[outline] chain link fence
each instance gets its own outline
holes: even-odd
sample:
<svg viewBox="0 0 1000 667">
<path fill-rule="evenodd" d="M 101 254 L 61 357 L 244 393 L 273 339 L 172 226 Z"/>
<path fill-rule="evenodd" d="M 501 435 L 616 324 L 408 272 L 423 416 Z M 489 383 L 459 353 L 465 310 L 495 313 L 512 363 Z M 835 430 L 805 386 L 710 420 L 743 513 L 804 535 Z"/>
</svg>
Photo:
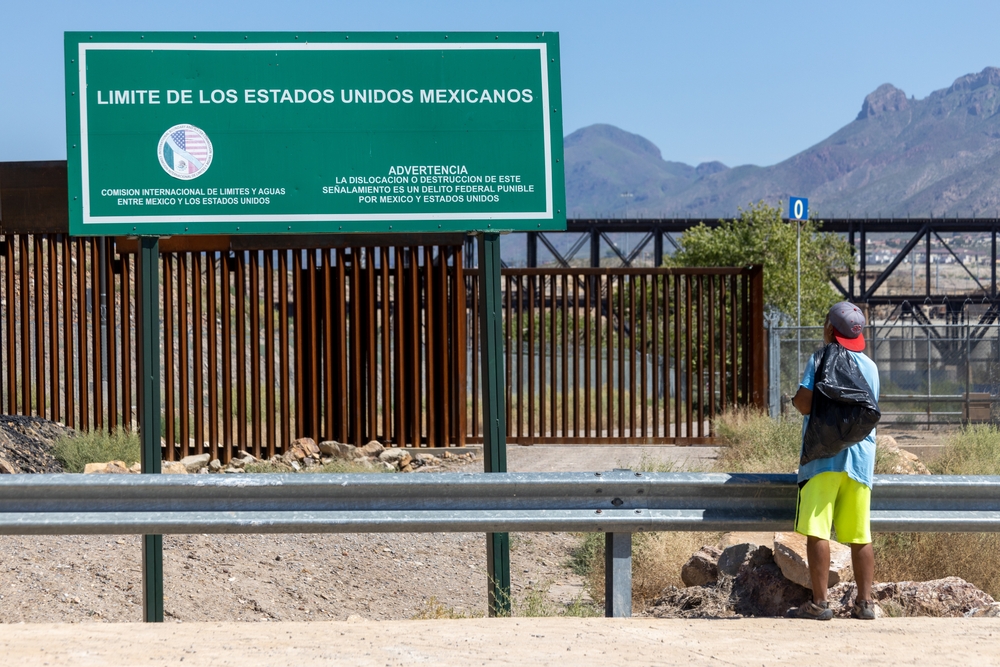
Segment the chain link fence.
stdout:
<svg viewBox="0 0 1000 667">
<path fill-rule="evenodd" d="M 995 422 L 1000 418 L 1000 405 L 997 400 L 1000 389 L 1000 324 L 894 322 L 882 325 L 870 324 L 865 331 L 867 345 L 865 353 L 878 364 L 880 381 L 880 404 L 884 423 L 925 427 L 943 424 Z M 795 410 L 789 401 L 796 391 L 808 358 L 823 345 L 823 327 L 785 327 L 769 323 L 768 334 L 769 364 L 769 409 L 773 418 Z"/>
</svg>

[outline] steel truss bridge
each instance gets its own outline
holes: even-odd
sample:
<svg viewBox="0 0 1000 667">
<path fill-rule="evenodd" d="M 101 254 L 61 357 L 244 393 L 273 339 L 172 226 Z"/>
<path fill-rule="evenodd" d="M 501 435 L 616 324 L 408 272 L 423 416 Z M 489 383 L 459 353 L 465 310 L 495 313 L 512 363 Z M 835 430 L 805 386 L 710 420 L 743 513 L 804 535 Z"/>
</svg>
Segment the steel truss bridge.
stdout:
<svg viewBox="0 0 1000 667">
<path fill-rule="evenodd" d="M 845 284 L 836 278 L 832 281 L 836 289 L 849 301 L 871 305 L 918 306 L 945 306 L 949 313 L 956 313 L 970 302 L 993 306 L 992 322 L 997 316 L 997 233 L 1000 228 L 1000 218 L 837 218 L 821 222 L 821 231 L 843 233 L 859 260 L 859 272 L 848 277 Z M 565 232 L 530 232 L 513 235 L 526 237 L 526 267 L 538 267 L 539 246 L 548 251 L 557 266 L 581 266 L 581 259 L 588 258 L 590 267 L 602 267 L 602 250 L 606 261 L 607 249 L 620 266 L 632 267 L 641 256 L 651 252 L 655 266 L 662 264 L 664 251 L 678 248 L 677 235 L 702 223 L 709 227 L 718 227 L 718 219 L 669 218 L 665 219 L 570 219 Z M 990 275 L 987 282 L 972 271 L 962 257 L 943 237 L 954 233 L 988 234 Z M 976 287 L 971 293 L 940 292 L 932 285 L 931 266 L 934 258 L 946 256 L 972 279 Z M 913 250 L 923 254 L 924 272 L 923 284 L 911 294 L 888 294 L 883 288 Z M 869 267 L 869 238 L 871 234 L 894 235 L 906 242 L 898 247 L 886 266 L 874 275 Z M 640 234 L 640 240 L 624 250 L 615 238 L 621 234 Z M 572 238 L 568 244 L 559 236 Z"/>
</svg>

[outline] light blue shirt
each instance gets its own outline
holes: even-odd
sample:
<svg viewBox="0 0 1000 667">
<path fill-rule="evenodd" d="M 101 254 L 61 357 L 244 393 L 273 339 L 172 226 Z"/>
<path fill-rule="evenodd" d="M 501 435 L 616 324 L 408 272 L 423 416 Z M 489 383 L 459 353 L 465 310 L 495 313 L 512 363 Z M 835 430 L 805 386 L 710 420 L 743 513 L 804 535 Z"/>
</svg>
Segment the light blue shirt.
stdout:
<svg viewBox="0 0 1000 667">
<path fill-rule="evenodd" d="M 849 477 L 871 488 L 874 474 L 876 430 L 874 430 L 862 441 L 845 449 L 833 457 L 813 460 L 798 469 L 798 482 L 801 483 L 823 472 L 847 472 Z M 878 402 L 880 387 L 878 369 L 875 363 L 868 357 L 861 353 L 849 351 L 872 390 Z M 811 356 L 806 365 L 800 386 L 813 391 L 815 381 L 815 371 L 814 356 Z M 810 418 L 806 415 L 803 421 L 802 433 L 804 434 Z"/>
</svg>

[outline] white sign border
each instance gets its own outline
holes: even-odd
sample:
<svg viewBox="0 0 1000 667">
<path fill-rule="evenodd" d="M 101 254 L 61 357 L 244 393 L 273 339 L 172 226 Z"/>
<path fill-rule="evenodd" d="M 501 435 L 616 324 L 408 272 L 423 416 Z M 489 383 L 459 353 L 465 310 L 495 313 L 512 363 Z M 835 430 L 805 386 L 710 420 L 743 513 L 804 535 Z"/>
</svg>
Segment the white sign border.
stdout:
<svg viewBox="0 0 1000 667">
<path fill-rule="evenodd" d="M 81 162 L 83 224 L 130 224 L 137 226 L 149 223 L 196 223 L 223 222 L 258 223 L 275 222 L 392 222 L 439 220 L 525 220 L 553 219 L 552 154 L 548 72 L 547 43 L 475 43 L 471 42 L 437 43 L 391 43 L 369 42 L 341 43 L 207 43 L 196 44 L 166 43 L 105 43 L 81 42 L 78 49 Z M 546 207 L 544 212 L 476 213 L 414 213 L 262 215 L 193 215 L 147 216 L 132 219 L 127 216 L 91 216 L 90 209 L 89 141 L 87 125 L 87 104 L 86 59 L 87 51 L 126 50 L 217 51 L 226 50 L 249 51 L 279 51 L 452 50 L 538 50 L 541 68 L 543 137 L 545 167 Z"/>
</svg>

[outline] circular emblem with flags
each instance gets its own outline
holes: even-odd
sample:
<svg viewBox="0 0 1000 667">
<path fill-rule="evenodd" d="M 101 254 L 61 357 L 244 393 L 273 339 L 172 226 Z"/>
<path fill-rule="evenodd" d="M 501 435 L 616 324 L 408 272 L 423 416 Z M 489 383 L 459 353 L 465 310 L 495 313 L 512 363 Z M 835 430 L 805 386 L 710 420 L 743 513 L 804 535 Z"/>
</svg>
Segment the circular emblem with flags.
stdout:
<svg viewBox="0 0 1000 667">
<path fill-rule="evenodd" d="M 201 176 L 210 166 L 213 155 L 213 146 L 204 131 L 190 124 L 179 124 L 168 129 L 161 137 L 158 147 L 158 153 L 160 164 L 169 175 L 182 180 L 190 180 Z"/>
</svg>

